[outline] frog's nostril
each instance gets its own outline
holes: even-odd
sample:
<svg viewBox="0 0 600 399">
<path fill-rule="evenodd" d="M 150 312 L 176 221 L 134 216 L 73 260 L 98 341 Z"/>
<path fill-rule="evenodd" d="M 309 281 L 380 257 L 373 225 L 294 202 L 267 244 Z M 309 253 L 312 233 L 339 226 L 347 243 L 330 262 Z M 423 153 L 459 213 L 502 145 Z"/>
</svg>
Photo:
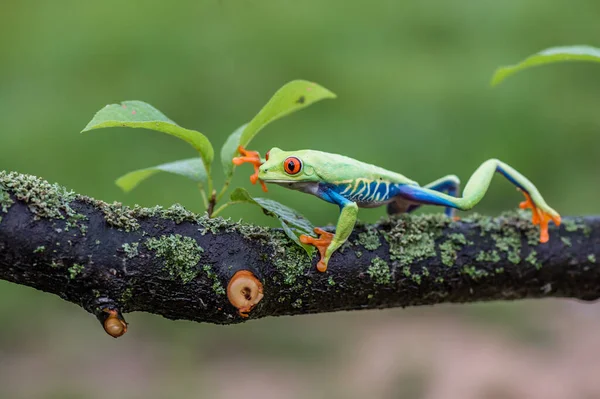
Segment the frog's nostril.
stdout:
<svg viewBox="0 0 600 399">
<path fill-rule="evenodd" d="M 267 170 L 266 168 L 262 170 L 264 173 L 268 172 L 268 168 Z"/>
</svg>

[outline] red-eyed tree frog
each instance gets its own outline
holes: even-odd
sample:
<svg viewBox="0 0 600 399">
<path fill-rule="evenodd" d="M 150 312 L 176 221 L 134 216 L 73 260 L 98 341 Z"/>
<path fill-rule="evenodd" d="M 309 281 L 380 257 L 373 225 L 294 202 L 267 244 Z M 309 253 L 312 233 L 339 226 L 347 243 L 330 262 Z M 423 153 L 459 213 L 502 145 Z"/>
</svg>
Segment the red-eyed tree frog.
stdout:
<svg viewBox="0 0 600 399">
<path fill-rule="evenodd" d="M 319 250 L 320 260 L 317 265 L 318 271 L 325 272 L 332 254 L 347 240 L 354 227 L 359 207 L 369 208 L 387 205 L 389 214 L 413 211 L 422 205 L 434 205 L 446 207 L 446 214 L 451 218 L 455 209 L 468 210 L 474 207 L 482 199 L 488 188 L 495 172 L 499 172 L 518 188 L 525 195 L 525 201 L 520 204 L 521 209 L 532 208 L 532 223 L 540 226 L 540 242 L 544 243 L 548 241 L 548 223 L 552 220 L 557 227 L 561 221 L 560 216 L 555 210 L 548 206 L 535 186 L 524 176 L 510 166 L 496 159 L 487 160 L 475 171 L 465 186 L 462 197 L 457 197 L 460 181 L 455 175 L 448 175 L 424 186 L 400 174 L 341 155 L 311 150 L 285 151 L 273 147 L 262 160 L 259 153 L 239 147 L 241 156 L 233 159 L 234 164 L 240 165 L 246 162 L 254 164 L 255 172 L 250 179 L 253 184 L 260 180 L 263 190 L 267 191 L 265 183 L 274 183 L 285 187 L 314 195 L 328 202 L 338 205 L 341 212 L 337 222 L 335 235 L 316 227 L 315 231 L 319 238 L 302 235 L 299 240 L 305 244 L 313 245 Z"/>
</svg>

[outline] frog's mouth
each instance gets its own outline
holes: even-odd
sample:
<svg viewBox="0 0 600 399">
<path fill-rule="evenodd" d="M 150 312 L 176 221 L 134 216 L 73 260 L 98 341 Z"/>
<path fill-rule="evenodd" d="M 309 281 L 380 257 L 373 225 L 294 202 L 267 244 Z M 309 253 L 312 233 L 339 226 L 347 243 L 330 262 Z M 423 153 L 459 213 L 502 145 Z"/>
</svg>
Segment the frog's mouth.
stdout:
<svg viewBox="0 0 600 399">
<path fill-rule="evenodd" d="M 271 183 L 284 185 L 291 184 L 302 183 L 306 183 L 306 181 L 302 182 L 304 181 L 294 180 L 294 181 L 282 179 L 267 179 L 269 178 L 264 179 L 258 178 L 261 180 L 265 182 L 266 183 Z"/>
<path fill-rule="evenodd" d="M 311 194 L 316 192 L 318 188 L 318 183 L 313 181 L 293 181 L 278 179 L 265 179 L 264 182 L 267 183 L 271 183 L 279 185 L 286 188 L 300 191 L 304 192 L 311 193 Z"/>
</svg>

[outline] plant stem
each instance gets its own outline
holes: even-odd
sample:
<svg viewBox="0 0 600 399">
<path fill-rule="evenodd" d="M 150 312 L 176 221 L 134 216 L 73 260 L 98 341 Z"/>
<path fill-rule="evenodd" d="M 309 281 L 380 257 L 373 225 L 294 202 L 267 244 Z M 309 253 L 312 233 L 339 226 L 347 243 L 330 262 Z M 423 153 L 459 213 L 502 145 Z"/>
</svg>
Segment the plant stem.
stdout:
<svg viewBox="0 0 600 399">
<path fill-rule="evenodd" d="M 209 205 L 206 193 L 205 194 L 204 187 L 203 188 L 202 184 L 198 184 L 198 187 L 200 191 L 203 202 L 205 209 L 208 209 Z"/>
<path fill-rule="evenodd" d="M 213 190 L 214 192 L 213 186 L 213 182 L 210 169 L 207 169 L 207 191 L 208 195 L 212 196 Z M 210 207 L 210 204 L 209 205 Z"/>
<path fill-rule="evenodd" d="M 231 181 L 231 177 L 230 177 L 226 179 L 222 188 L 216 197 L 216 202 L 220 201 L 220 200 L 227 190 L 229 186 Z"/>
<path fill-rule="evenodd" d="M 213 217 L 213 212 L 217 201 L 216 200 L 216 192 L 217 191 L 213 190 L 210 197 L 208 204 L 207 212 L 209 217 Z"/>
<path fill-rule="evenodd" d="M 208 201 L 208 204 L 206 208 L 208 216 L 212 218 L 213 211 L 217 201 L 216 194 L 216 192 L 213 187 L 213 182 L 211 174 L 209 169 L 207 172 L 208 182 L 207 186 L 208 186 L 207 192 L 210 197 Z"/>
<path fill-rule="evenodd" d="M 213 212 L 211 217 L 215 217 L 222 211 L 230 205 L 234 203 L 235 202 L 227 202 L 219 207 Z"/>
</svg>

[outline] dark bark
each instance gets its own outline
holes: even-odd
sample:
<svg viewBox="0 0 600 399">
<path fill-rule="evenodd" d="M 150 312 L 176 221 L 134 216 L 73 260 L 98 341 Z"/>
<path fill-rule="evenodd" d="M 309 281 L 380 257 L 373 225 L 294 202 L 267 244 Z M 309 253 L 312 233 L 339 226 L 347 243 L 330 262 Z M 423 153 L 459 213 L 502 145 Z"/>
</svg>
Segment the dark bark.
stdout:
<svg viewBox="0 0 600 399">
<path fill-rule="evenodd" d="M 451 222 L 442 215 L 403 216 L 372 225 L 358 225 L 347 244 L 333 256 L 326 274 L 316 271 L 316 255 L 311 259 L 280 231 L 197 216 L 180 208 L 127 208 L 117 204 L 108 204 L 71 193 L 31 176 L 0 172 L 0 278 L 51 293 L 81 306 L 104 321 L 108 314 L 102 308 L 125 312 L 142 311 L 159 314 L 167 318 L 226 324 L 244 321 L 225 293 L 229 280 L 238 270 L 249 270 L 262 282 L 265 297 L 249 314 L 249 319 L 269 316 L 461 302 L 550 297 L 566 297 L 594 301 L 600 294 L 600 221 L 600 217 L 565 218 L 560 228 L 550 228 L 550 242 L 541 245 L 537 240 L 540 231 L 532 226 L 525 211 L 496 217 L 470 216 L 458 222 Z"/>
</svg>

